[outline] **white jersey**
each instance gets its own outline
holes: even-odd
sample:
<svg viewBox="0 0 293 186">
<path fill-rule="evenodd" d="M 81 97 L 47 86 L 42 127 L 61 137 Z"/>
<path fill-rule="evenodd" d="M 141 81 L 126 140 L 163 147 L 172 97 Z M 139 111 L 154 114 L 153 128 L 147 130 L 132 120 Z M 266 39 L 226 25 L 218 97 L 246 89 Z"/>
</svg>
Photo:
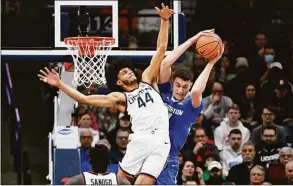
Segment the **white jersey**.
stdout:
<svg viewBox="0 0 293 186">
<path fill-rule="evenodd" d="M 89 172 L 83 172 L 84 181 L 85 185 L 117 185 L 118 183 L 116 174 L 113 173 L 97 174 Z"/>
<path fill-rule="evenodd" d="M 169 125 L 168 110 L 163 101 L 159 93 L 152 87 L 149 84 L 141 82 L 138 88 L 130 92 L 125 92 L 127 104 L 126 105 L 126 110 L 131 117 L 132 129 L 134 133 L 137 131 L 152 130 L 156 130 L 169 131 Z"/>
</svg>

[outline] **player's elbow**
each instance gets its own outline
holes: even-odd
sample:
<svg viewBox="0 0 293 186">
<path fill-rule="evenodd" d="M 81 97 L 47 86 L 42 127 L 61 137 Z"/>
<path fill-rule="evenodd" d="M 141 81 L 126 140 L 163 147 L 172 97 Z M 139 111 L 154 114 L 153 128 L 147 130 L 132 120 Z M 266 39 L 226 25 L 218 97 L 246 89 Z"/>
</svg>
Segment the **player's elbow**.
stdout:
<svg viewBox="0 0 293 186">
<path fill-rule="evenodd" d="M 83 96 L 78 102 L 81 104 L 83 104 L 90 105 L 90 101 L 88 97 L 87 96 Z"/>
</svg>

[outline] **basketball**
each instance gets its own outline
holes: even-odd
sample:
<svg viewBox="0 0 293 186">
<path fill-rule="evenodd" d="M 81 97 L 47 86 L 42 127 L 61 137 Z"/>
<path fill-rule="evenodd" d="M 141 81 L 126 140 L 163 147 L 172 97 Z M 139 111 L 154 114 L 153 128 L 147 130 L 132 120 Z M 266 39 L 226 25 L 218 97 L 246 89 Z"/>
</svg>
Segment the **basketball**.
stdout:
<svg viewBox="0 0 293 186">
<path fill-rule="evenodd" d="M 196 50 L 198 53 L 200 55 L 206 59 L 212 59 L 217 56 L 218 52 L 221 48 L 222 42 L 220 37 L 216 34 L 211 34 L 202 36 L 197 40 L 196 45 Z"/>
</svg>

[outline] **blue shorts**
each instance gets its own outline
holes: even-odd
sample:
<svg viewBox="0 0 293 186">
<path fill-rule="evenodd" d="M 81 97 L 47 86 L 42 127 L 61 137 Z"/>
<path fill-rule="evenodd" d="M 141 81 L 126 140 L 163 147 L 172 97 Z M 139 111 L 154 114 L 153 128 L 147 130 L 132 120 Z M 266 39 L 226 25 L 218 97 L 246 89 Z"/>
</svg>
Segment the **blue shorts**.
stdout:
<svg viewBox="0 0 293 186">
<path fill-rule="evenodd" d="M 177 181 L 177 175 L 179 170 L 179 166 L 178 159 L 176 156 L 176 159 L 169 159 L 167 163 L 167 165 L 163 170 L 160 175 L 157 179 L 155 183 L 155 185 L 176 185 Z"/>
</svg>

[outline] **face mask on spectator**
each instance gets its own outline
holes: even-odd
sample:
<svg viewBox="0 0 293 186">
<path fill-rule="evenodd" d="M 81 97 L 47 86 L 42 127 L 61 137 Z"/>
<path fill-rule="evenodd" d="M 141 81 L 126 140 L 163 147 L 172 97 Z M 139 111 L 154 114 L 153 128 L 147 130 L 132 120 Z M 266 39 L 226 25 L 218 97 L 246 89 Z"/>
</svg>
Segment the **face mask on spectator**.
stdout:
<svg viewBox="0 0 293 186">
<path fill-rule="evenodd" d="M 270 55 L 265 55 L 264 58 L 265 56 L 265 61 L 266 63 L 270 63 L 274 61 L 274 56 L 269 54 Z"/>
</svg>

